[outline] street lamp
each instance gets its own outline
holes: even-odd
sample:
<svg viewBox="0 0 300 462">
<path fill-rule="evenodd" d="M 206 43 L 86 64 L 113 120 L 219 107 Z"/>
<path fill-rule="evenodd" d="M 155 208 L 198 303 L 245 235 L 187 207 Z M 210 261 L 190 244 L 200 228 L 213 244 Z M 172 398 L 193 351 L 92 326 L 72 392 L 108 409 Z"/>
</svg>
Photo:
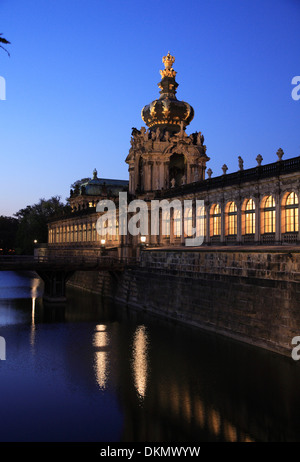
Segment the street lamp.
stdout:
<svg viewBox="0 0 300 462">
<path fill-rule="evenodd" d="M 141 236 L 140 241 L 141 239 L 141 244 L 143 247 L 146 243 L 146 236 Z"/>
<path fill-rule="evenodd" d="M 101 239 L 100 243 L 101 241 L 101 247 L 104 248 L 105 247 L 105 243 L 106 243 L 105 239 Z"/>
<path fill-rule="evenodd" d="M 38 244 L 36 243 L 38 242 L 36 238 L 33 242 L 35 243 L 33 244 Z"/>
</svg>

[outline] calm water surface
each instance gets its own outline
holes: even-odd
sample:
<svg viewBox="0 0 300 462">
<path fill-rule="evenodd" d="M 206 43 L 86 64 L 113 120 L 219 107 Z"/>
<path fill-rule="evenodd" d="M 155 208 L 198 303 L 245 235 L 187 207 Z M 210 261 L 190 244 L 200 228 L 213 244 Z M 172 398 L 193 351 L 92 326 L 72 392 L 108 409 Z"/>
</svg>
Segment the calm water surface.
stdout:
<svg viewBox="0 0 300 462">
<path fill-rule="evenodd" d="M 97 296 L 77 290 L 68 290 L 68 302 L 65 308 L 44 307 L 41 297 L 42 286 L 38 278 L 30 274 L 7 272 L 0 272 L 0 335 L 6 340 L 6 360 L 0 361 L 0 441 L 11 441 L 185 442 L 228 441 L 300 441 L 299 397 L 300 383 L 300 364 L 287 358 L 195 329 L 181 326 L 99 300 Z"/>
</svg>

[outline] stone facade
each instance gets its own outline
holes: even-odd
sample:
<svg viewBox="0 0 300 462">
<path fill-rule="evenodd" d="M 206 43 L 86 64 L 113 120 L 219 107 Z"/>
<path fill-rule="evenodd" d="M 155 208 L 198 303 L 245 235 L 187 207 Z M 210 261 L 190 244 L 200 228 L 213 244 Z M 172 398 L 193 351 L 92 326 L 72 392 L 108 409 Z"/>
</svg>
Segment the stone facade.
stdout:
<svg viewBox="0 0 300 462">
<path fill-rule="evenodd" d="M 257 165 L 249 169 L 244 169 L 243 158 L 238 158 L 238 171 L 229 174 L 225 163 L 222 168 L 223 174 L 213 178 L 211 169 L 205 170 L 209 159 L 202 132 L 187 134 L 186 127 L 193 118 L 194 110 L 189 104 L 178 100 L 175 95 L 178 84 L 175 80 L 174 59 L 169 53 L 164 59 L 165 69 L 161 72 L 160 97 L 142 109 L 142 117 L 148 128 L 132 129 L 131 146 L 126 161 L 129 168 L 129 182 L 119 182 L 116 190 L 108 192 L 96 175 L 93 180 L 81 181 L 77 190 L 72 192 L 70 199 L 72 211 L 71 215 L 53 219 L 49 224 L 48 253 L 66 255 L 99 255 L 105 251 L 120 257 L 136 256 L 139 264 L 135 270 L 128 270 L 116 277 L 108 273 L 77 273 L 69 283 L 115 299 L 127 305 L 179 321 L 198 326 L 285 354 L 290 354 L 292 337 L 300 334 L 298 307 L 300 272 L 299 198 L 300 194 L 300 156 L 283 160 L 283 150 L 279 148 L 275 162 L 265 165 L 260 154 L 256 157 Z M 137 198 L 145 203 L 147 223 L 142 236 L 121 232 L 120 199 L 117 192 L 126 193 L 127 205 Z M 98 225 L 105 212 L 96 211 L 96 202 L 107 198 L 114 204 L 116 215 L 106 219 L 101 229 Z M 196 234 L 201 240 L 197 247 L 188 248 L 188 240 Z M 158 215 L 152 215 L 154 202 L 158 207 Z M 105 180 L 106 184 L 116 185 L 116 180 Z M 157 225 L 158 233 L 152 233 L 153 224 Z M 130 221 L 133 212 L 124 213 Z"/>
<path fill-rule="evenodd" d="M 122 254 L 135 255 L 139 247 L 141 236 L 124 235 L 119 232 L 118 208 L 120 191 L 128 193 L 127 202 L 137 199 L 145 202 L 149 210 L 145 244 L 151 246 L 183 246 L 193 233 L 203 238 L 203 245 L 296 244 L 300 242 L 299 231 L 300 157 L 283 160 L 284 152 L 280 147 L 277 152 L 277 161 L 264 166 L 261 154 L 256 157 L 257 166 L 245 170 L 243 159 L 238 157 L 239 171 L 229 174 L 225 163 L 222 168 L 223 174 L 213 178 L 211 169 L 206 170 L 206 165 L 209 160 L 203 134 L 199 131 L 188 135 L 185 129 L 194 116 L 194 109 L 187 103 L 176 98 L 177 83 L 175 79 L 176 73 L 172 66 L 175 60 L 169 53 L 163 59 L 166 68 L 161 71 L 160 97 L 143 108 L 142 117 L 148 127 L 132 128 L 131 145 L 126 161 L 129 169 L 129 181 L 99 179 L 95 169 L 92 179 L 77 181 L 71 191 L 70 204 L 73 213 L 68 217 L 52 221 L 49 225 L 49 245 L 59 247 L 100 249 L 102 240 L 107 248 L 122 247 Z M 112 200 L 117 208 L 113 224 L 109 218 L 102 233 L 96 228 L 100 215 L 96 210 L 97 203 L 104 199 Z M 153 217 L 150 211 L 153 201 L 180 201 L 180 212 L 173 207 L 159 211 L 158 234 L 152 233 Z M 187 206 L 183 201 L 190 201 Z"/>
</svg>

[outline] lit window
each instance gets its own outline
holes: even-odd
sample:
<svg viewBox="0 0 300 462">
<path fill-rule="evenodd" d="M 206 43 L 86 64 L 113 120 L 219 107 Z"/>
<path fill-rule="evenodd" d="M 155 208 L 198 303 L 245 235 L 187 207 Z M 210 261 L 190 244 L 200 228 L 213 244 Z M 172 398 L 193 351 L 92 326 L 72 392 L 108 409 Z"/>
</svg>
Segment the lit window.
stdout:
<svg viewBox="0 0 300 462">
<path fill-rule="evenodd" d="M 192 208 L 187 208 L 185 211 L 185 220 L 184 224 L 185 230 L 185 234 L 187 237 L 191 237 L 193 235 L 192 213 Z"/>
<path fill-rule="evenodd" d="M 199 206 L 198 208 L 197 206 L 196 225 L 196 230 L 197 236 L 205 236 L 206 234 L 206 211 L 204 206 Z"/>
<path fill-rule="evenodd" d="M 181 211 L 179 210 L 174 210 L 173 224 L 174 228 L 174 236 L 176 237 L 180 237 L 181 235 Z"/>
<path fill-rule="evenodd" d="M 264 233 L 274 233 L 275 231 L 275 201 L 273 197 L 274 196 L 268 196 L 266 199 L 265 204 L 263 210 L 264 225 L 263 230 Z"/>
<path fill-rule="evenodd" d="M 221 210 L 219 204 L 216 204 L 212 206 L 212 212 L 211 216 L 212 220 L 212 236 L 219 236 L 221 233 Z"/>
<path fill-rule="evenodd" d="M 253 200 L 254 199 L 248 199 L 246 204 L 245 211 L 245 234 L 255 234 L 255 204 Z"/>
<path fill-rule="evenodd" d="M 168 210 L 164 210 L 162 214 L 162 235 L 168 237 L 170 236 L 170 213 Z"/>
<path fill-rule="evenodd" d="M 298 206 L 299 202 L 298 201 L 298 196 L 293 192 L 292 192 L 287 196 L 285 208 L 286 216 L 286 227 L 285 232 L 298 232 L 299 228 L 299 219 L 298 214 L 299 216 Z"/>
<path fill-rule="evenodd" d="M 230 202 L 227 206 L 226 222 L 227 235 L 236 235 L 237 233 L 237 208 L 235 202 Z"/>
</svg>

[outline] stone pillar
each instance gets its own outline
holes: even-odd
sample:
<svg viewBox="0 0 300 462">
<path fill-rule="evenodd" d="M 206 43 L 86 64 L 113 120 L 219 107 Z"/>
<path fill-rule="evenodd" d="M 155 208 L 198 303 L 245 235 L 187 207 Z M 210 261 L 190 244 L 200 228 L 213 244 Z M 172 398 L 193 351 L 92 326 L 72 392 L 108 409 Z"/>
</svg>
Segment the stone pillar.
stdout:
<svg viewBox="0 0 300 462">
<path fill-rule="evenodd" d="M 281 211 L 280 194 L 278 190 L 275 194 L 275 243 L 281 243 Z"/>
<path fill-rule="evenodd" d="M 165 189 L 169 189 L 170 185 L 169 170 L 170 163 L 169 158 L 164 164 L 164 187 Z"/>
<path fill-rule="evenodd" d="M 194 232 L 193 238 L 196 238 L 196 216 L 197 212 L 196 207 L 196 202 L 195 198 L 193 198 L 192 207 L 192 225 Z"/>
<path fill-rule="evenodd" d="M 154 176 L 153 172 L 154 168 L 153 169 L 154 163 L 153 161 L 149 161 L 150 177 L 149 190 L 152 191 L 155 189 L 153 182 L 154 184 Z"/>
<path fill-rule="evenodd" d="M 170 208 L 170 245 L 173 245 L 174 243 L 174 209 L 172 208 Z"/>
<path fill-rule="evenodd" d="M 221 212 L 221 234 L 220 239 L 221 243 L 224 243 L 225 241 L 225 202 L 223 199 L 221 202 L 220 200 Z"/>
<path fill-rule="evenodd" d="M 206 219 L 206 243 L 209 244 L 210 242 L 210 205 L 209 201 L 205 201 Z"/>
<path fill-rule="evenodd" d="M 239 245 L 242 241 L 242 217 L 241 202 L 239 199 L 237 202 L 236 200 L 237 212 L 237 242 Z"/>
<path fill-rule="evenodd" d="M 128 169 L 129 173 L 129 192 L 132 194 L 134 194 L 135 190 L 134 173 L 134 166 L 130 165 Z"/>
<path fill-rule="evenodd" d="M 184 245 L 185 243 L 185 225 L 184 206 L 183 199 L 181 202 L 181 234 L 180 239 L 181 245 Z"/>
<path fill-rule="evenodd" d="M 256 194 L 255 197 L 255 240 L 256 243 L 259 243 L 261 239 L 261 217 L 260 202 L 260 198 L 259 194 Z"/>
</svg>

